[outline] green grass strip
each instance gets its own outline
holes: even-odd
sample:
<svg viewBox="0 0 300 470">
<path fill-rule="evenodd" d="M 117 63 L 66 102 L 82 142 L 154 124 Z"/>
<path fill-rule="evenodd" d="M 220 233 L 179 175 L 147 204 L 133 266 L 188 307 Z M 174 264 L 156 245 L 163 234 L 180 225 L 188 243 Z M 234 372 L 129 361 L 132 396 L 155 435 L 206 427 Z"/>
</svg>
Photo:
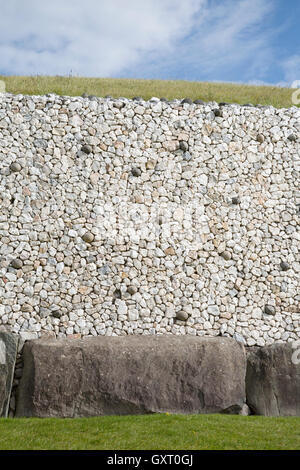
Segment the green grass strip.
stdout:
<svg viewBox="0 0 300 470">
<path fill-rule="evenodd" d="M 181 450 L 300 450 L 300 417 L 275 417 L 224 415 L 186 415 L 154 414 L 152 415 L 120 416 L 107 416 L 91 418 L 75 418 L 71 419 L 53 418 L 42 419 L 34 418 L 16 418 L 0 419 L 0 450 Z"/>
<path fill-rule="evenodd" d="M 84 93 L 103 97 L 109 95 L 116 98 L 121 96 L 129 98 L 140 95 L 145 101 L 154 96 L 170 99 L 189 97 L 194 100 L 201 99 L 206 102 L 211 101 L 243 104 L 247 103 L 269 105 L 279 108 L 288 108 L 292 106 L 292 89 L 267 86 L 255 86 L 239 84 L 212 82 L 196 82 L 177 80 L 149 80 L 127 79 L 94 78 L 51 76 L 38 76 L 0 76 L 0 80 L 5 81 L 6 91 L 16 94 L 39 95 L 50 93 L 67 96 L 80 96 Z"/>
</svg>

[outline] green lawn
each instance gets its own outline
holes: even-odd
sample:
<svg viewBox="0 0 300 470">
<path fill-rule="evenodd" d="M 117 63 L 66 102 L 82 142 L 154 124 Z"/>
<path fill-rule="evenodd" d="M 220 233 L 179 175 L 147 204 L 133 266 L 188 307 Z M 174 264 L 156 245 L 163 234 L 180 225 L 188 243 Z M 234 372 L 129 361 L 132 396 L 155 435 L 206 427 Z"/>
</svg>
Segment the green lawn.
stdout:
<svg viewBox="0 0 300 470">
<path fill-rule="evenodd" d="M 0 80 L 4 80 L 7 92 L 26 94 L 40 94 L 55 93 L 61 95 L 80 96 L 84 93 L 103 97 L 109 95 L 116 97 L 121 96 L 131 98 L 135 96 L 140 96 L 147 100 L 154 96 L 170 99 L 188 97 L 194 100 L 201 99 L 206 102 L 211 101 L 243 104 L 247 103 L 269 105 L 280 108 L 288 108 L 292 106 L 292 89 L 267 86 L 260 86 L 240 85 L 228 83 L 196 82 L 185 81 L 121 79 L 49 76 L 0 76 Z"/>
<path fill-rule="evenodd" d="M 182 415 L 154 414 L 141 416 L 109 416 L 93 418 L 65 419 L 48 418 L 0 419 L 0 450 L 181 450 L 300 450 L 300 417 L 286 417 L 274 418 L 257 416 L 219 415 Z"/>
</svg>

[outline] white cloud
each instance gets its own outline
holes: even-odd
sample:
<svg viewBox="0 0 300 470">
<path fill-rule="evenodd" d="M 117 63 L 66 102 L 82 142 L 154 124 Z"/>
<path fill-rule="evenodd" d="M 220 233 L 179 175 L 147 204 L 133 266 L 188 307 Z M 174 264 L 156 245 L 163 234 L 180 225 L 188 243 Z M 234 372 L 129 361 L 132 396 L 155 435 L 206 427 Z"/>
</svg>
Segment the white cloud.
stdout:
<svg viewBox="0 0 300 470">
<path fill-rule="evenodd" d="M 267 82 L 263 80 L 249 80 L 247 83 L 248 85 L 259 86 L 279 87 L 284 88 L 289 88 L 289 84 L 285 81 L 281 81 L 272 83 L 273 82 Z"/>
<path fill-rule="evenodd" d="M 1 6 L 0 31 L 0 50 L 2 73 L 6 71 L 11 74 L 57 74 L 66 75 L 72 70 L 76 74 L 88 76 L 109 76 L 118 73 L 125 67 L 136 63 L 147 54 L 162 50 L 167 51 L 172 49 L 173 44 L 185 35 L 192 28 L 194 16 L 206 0 L 156 0 L 84 0 L 53 0 L 49 2 L 42 2 L 38 0 L 11 0 Z"/>
<path fill-rule="evenodd" d="M 71 72 L 76 75 L 105 77 L 114 76 L 134 76 L 138 78 L 169 78 L 223 80 L 237 80 L 263 79 L 273 57 L 270 45 L 270 33 L 263 31 L 264 21 L 274 6 L 272 0 L 99 0 L 54 0 L 47 2 L 36 0 L 10 0 L 1 7 L 0 28 L 0 41 L 1 73 L 24 75 L 34 74 L 67 75 Z"/>
<path fill-rule="evenodd" d="M 300 55 L 293 55 L 288 58 L 281 63 L 281 66 L 283 70 L 284 74 L 285 81 L 291 86 L 294 81 L 299 81 L 300 83 Z"/>
<path fill-rule="evenodd" d="M 177 46 L 176 54 L 166 55 L 156 65 L 151 64 L 151 69 L 157 73 L 175 71 L 179 63 L 182 75 L 185 69 L 196 78 L 205 76 L 210 80 L 239 80 L 247 81 L 251 79 L 263 79 L 274 59 L 271 41 L 273 32 L 269 31 L 266 26 L 266 19 L 275 6 L 270 0 L 224 0 L 207 2 L 195 20 L 192 33 Z M 143 68 L 150 71 L 147 61 L 143 61 Z"/>
</svg>

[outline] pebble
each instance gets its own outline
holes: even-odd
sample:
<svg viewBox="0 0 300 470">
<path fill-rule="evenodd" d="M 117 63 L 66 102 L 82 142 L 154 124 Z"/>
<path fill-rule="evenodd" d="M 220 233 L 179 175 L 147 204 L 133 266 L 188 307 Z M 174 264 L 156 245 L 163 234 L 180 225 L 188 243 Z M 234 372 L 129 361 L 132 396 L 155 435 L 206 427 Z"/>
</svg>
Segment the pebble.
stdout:
<svg viewBox="0 0 300 470">
<path fill-rule="evenodd" d="M 189 317 L 188 313 L 184 311 L 180 311 L 176 313 L 176 318 L 181 321 L 186 321 Z"/>
<path fill-rule="evenodd" d="M 260 143 L 263 143 L 265 140 L 265 138 L 263 134 L 259 134 L 258 133 L 257 138 L 256 140 Z"/>
<path fill-rule="evenodd" d="M 134 286 L 128 286 L 127 291 L 130 295 L 132 295 L 136 294 L 137 290 L 138 289 Z"/>
<path fill-rule="evenodd" d="M 181 104 L 193 104 L 193 103 L 192 99 L 188 98 L 184 98 L 181 102 Z"/>
<path fill-rule="evenodd" d="M 10 169 L 13 172 L 20 172 L 22 168 L 20 164 L 17 162 L 13 162 L 12 164 L 11 162 Z"/>
<path fill-rule="evenodd" d="M 92 154 L 92 150 L 91 146 L 87 145 L 83 145 L 81 148 L 81 151 L 86 154 L 89 155 L 91 152 Z"/>
<path fill-rule="evenodd" d="M 280 269 L 283 271 L 287 271 L 291 268 L 290 267 L 289 263 L 285 262 L 286 261 L 281 261 L 280 265 Z"/>
<path fill-rule="evenodd" d="M 240 198 L 238 197 L 232 197 L 232 204 L 236 205 L 240 204 Z"/>
<path fill-rule="evenodd" d="M 216 117 L 223 117 L 223 113 L 221 109 L 215 108 L 217 109 L 213 109 L 213 112 Z"/>
<path fill-rule="evenodd" d="M 230 260 L 232 256 L 230 252 L 229 251 L 225 251 L 221 253 L 221 255 L 226 261 Z"/>
<path fill-rule="evenodd" d="M 13 261 L 12 259 L 11 266 L 16 269 L 21 269 L 23 267 L 23 263 L 22 260 L 18 259 L 14 259 Z"/>
<path fill-rule="evenodd" d="M 128 309 L 126 303 L 123 301 L 119 301 L 118 307 L 117 310 L 118 315 L 127 315 L 127 311 Z"/>
<path fill-rule="evenodd" d="M 139 168 L 133 167 L 135 168 L 132 168 L 131 172 L 133 176 L 137 177 L 141 176 L 142 172 Z"/>
<path fill-rule="evenodd" d="M 94 239 L 94 235 L 90 232 L 86 232 L 82 235 L 82 239 L 87 243 L 92 243 Z"/>
<path fill-rule="evenodd" d="M 185 152 L 188 151 L 189 147 L 187 142 L 183 141 L 180 141 L 179 146 L 179 148 Z"/>
<path fill-rule="evenodd" d="M 186 161 L 190 161 L 192 159 L 192 155 L 188 152 L 184 152 L 183 157 L 184 160 Z"/>
<path fill-rule="evenodd" d="M 274 315 L 276 314 L 276 310 L 274 306 L 270 305 L 265 305 L 265 306 L 264 310 L 265 314 L 270 315 Z"/>
</svg>

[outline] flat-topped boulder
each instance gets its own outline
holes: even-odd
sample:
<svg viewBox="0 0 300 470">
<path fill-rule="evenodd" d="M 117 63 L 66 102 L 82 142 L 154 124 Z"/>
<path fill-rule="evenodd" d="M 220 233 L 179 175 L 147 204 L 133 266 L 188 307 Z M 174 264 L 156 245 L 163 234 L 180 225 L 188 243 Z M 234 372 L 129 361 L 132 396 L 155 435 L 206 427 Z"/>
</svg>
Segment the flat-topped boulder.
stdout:
<svg viewBox="0 0 300 470">
<path fill-rule="evenodd" d="M 16 416 L 57 417 L 72 417 L 156 413 L 164 412 L 177 413 L 214 413 L 227 412 L 240 413 L 245 402 L 245 388 L 246 354 L 243 345 L 230 338 L 221 338 L 178 336 L 169 335 L 161 336 L 140 336 L 121 337 L 89 337 L 82 339 L 39 339 L 26 342 L 23 351 L 24 369 L 18 392 Z"/>
<path fill-rule="evenodd" d="M 248 353 L 246 381 L 247 403 L 254 414 L 269 416 L 300 416 L 300 363 L 299 358 L 300 354 L 292 347 L 292 343 L 275 343 L 269 346 L 249 348 Z"/>
</svg>

